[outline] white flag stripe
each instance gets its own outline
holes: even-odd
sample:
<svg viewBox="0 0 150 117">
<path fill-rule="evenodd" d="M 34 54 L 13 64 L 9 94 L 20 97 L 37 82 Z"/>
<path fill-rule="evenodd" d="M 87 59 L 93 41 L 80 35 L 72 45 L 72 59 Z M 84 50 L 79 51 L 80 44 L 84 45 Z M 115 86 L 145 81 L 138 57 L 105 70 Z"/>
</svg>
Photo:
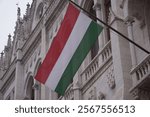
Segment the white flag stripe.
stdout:
<svg viewBox="0 0 150 117">
<path fill-rule="evenodd" d="M 85 16 L 81 11 L 77 20 L 73 30 L 63 50 L 59 58 L 54 67 L 45 84 L 46 86 L 51 87 L 52 91 L 53 89 L 54 91 L 57 86 L 57 84 L 58 84 L 61 77 L 70 61 L 73 55 L 81 41 L 92 20 L 86 16 Z"/>
</svg>

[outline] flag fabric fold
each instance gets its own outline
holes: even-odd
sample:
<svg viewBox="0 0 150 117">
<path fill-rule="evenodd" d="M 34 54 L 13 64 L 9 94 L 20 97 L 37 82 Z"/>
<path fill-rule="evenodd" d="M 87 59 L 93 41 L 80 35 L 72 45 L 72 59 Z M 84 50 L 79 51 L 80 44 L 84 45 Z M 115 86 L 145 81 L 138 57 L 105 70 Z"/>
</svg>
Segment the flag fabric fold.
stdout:
<svg viewBox="0 0 150 117">
<path fill-rule="evenodd" d="M 64 95 L 66 89 L 73 79 L 74 76 L 85 58 L 92 47 L 96 41 L 103 28 L 98 24 L 88 17 L 74 6 L 75 5 L 69 4 L 63 21 L 60 27 L 56 36 L 53 40 L 50 48 L 43 62 L 39 68 L 39 69 L 35 77 L 35 79 L 44 84 L 61 95 Z"/>
</svg>

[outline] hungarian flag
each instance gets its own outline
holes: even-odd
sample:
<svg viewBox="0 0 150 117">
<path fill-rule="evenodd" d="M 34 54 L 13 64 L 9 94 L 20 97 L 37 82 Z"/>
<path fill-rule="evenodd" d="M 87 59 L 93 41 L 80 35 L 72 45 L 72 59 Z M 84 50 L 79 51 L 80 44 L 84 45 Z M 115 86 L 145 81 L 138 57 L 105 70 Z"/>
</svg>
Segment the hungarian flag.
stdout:
<svg viewBox="0 0 150 117">
<path fill-rule="evenodd" d="M 65 91 L 70 83 L 72 82 L 73 78 L 80 66 L 83 61 L 92 47 L 95 43 L 98 38 L 99 35 L 102 30 L 102 27 L 95 22 L 84 14 L 73 5 L 69 4 L 63 21 L 59 29 L 57 34 L 54 38 L 52 42 L 51 46 L 43 62 L 39 68 L 39 69 L 35 77 L 35 79 L 44 84 L 61 95 L 64 95 Z"/>
</svg>

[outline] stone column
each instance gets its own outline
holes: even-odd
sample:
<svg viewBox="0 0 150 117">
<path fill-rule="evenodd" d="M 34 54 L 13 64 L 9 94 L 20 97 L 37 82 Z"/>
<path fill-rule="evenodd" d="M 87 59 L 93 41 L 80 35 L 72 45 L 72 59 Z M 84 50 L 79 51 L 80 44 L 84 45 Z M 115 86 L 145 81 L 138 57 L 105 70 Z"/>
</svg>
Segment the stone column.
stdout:
<svg viewBox="0 0 150 117">
<path fill-rule="evenodd" d="M 133 17 L 129 17 L 129 16 L 125 19 L 126 21 L 127 26 L 128 24 L 128 35 L 131 40 L 134 41 L 133 28 L 133 24 L 134 20 Z M 132 68 L 134 68 L 136 66 L 137 62 L 136 56 L 135 47 L 131 42 L 130 44 L 130 48 L 131 56 L 132 64 Z"/>
</svg>

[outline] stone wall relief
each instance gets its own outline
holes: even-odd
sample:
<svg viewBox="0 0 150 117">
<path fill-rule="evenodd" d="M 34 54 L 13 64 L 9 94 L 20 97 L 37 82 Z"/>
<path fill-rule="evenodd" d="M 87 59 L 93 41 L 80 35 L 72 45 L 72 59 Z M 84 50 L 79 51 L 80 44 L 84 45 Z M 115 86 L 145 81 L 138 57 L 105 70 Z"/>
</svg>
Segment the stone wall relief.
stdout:
<svg viewBox="0 0 150 117">
<path fill-rule="evenodd" d="M 105 100 L 106 98 L 105 94 L 103 92 L 99 91 L 98 95 L 97 99 L 98 97 L 98 100 Z"/>
<path fill-rule="evenodd" d="M 107 76 L 106 74 L 107 82 L 107 83 L 110 89 L 114 89 L 116 86 L 115 80 L 114 71 L 113 67 L 112 66 L 108 71 Z"/>
<path fill-rule="evenodd" d="M 137 88 L 133 90 L 132 93 L 133 96 L 135 100 L 150 100 L 150 91 L 138 88 Z"/>
<path fill-rule="evenodd" d="M 93 88 L 89 91 L 88 100 L 96 100 L 97 99 L 96 88 L 95 86 L 94 88 Z"/>
<path fill-rule="evenodd" d="M 96 87 L 94 87 L 89 91 L 88 100 L 105 100 L 106 99 L 106 95 L 101 91 L 100 90 L 98 91 Z"/>
</svg>

